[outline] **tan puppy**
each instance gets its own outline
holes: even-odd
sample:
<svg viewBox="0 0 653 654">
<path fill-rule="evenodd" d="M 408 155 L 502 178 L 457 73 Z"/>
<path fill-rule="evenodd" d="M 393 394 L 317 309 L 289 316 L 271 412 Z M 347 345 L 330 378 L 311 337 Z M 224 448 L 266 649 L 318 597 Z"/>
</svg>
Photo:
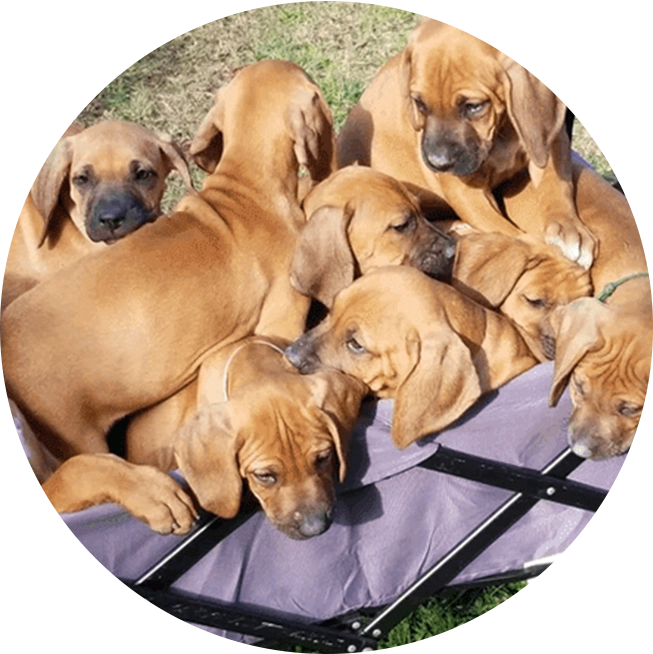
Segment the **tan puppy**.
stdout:
<svg viewBox="0 0 653 654">
<path fill-rule="evenodd" d="M 263 61 L 240 70 L 228 85 L 220 89 L 191 146 L 191 152 L 211 171 L 200 193 L 182 199 L 173 214 L 146 226 L 111 247 L 85 257 L 42 283 L 7 307 L 3 320 L 2 357 L 8 391 L 40 437 L 60 459 L 84 453 L 107 453 L 106 433 L 116 420 L 169 398 L 195 379 L 202 362 L 214 349 L 258 332 L 292 339 L 302 333 L 309 301 L 290 286 L 289 273 L 296 240 L 305 219 L 297 200 L 298 165 L 302 164 L 318 179 L 329 170 L 333 151 L 330 113 L 320 92 L 299 67 L 287 62 Z"/>
<path fill-rule="evenodd" d="M 556 404 L 568 383 L 574 408 L 569 427 L 570 444 L 577 455 L 597 460 L 621 454 L 629 449 L 639 422 L 649 380 L 653 334 L 653 324 L 650 287 L 645 257 L 639 233 L 627 200 L 605 180 L 587 167 L 578 164 L 574 169 L 574 178 L 577 188 L 576 202 L 581 218 L 599 239 L 599 253 L 590 272 L 596 295 L 604 299 L 581 299 L 552 313 L 552 322 L 556 337 L 555 373 L 550 400 L 552 405 Z M 529 203 L 531 189 L 527 188 L 511 198 L 506 197 L 506 207 L 517 222 L 532 209 Z"/>
<path fill-rule="evenodd" d="M 500 386 L 538 362 L 508 319 L 475 303 L 448 285 L 429 278 L 415 268 L 395 266 L 373 270 L 337 295 L 332 310 L 320 325 L 305 334 L 286 350 L 286 356 L 303 373 L 312 373 L 322 368 L 340 370 L 363 381 L 378 398 L 395 398 L 395 403 L 391 435 L 396 447 L 404 448 L 420 438 L 443 429 L 457 419 L 483 394 Z"/>
<path fill-rule="evenodd" d="M 330 526 L 336 474 L 343 480 L 346 472 L 349 437 L 357 419 L 360 404 L 366 389 L 362 383 L 336 371 L 321 371 L 314 375 L 302 376 L 284 359 L 283 350 L 290 342 L 252 336 L 211 356 L 202 366 L 198 379 L 167 401 L 136 415 L 130 422 L 127 435 L 127 462 L 121 462 L 126 470 L 152 466 L 165 472 L 179 468 L 201 507 L 225 518 L 234 517 L 240 509 L 243 477 L 273 524 L 291 538 L 304 539 L 321 534 Z M 107 497 L 123 505 L 159 531 L 181 533 L 188 531 L 195 517 L 193 504 L 179 486 L 174 497 L 142 484 L 129 487 L 119 475 L 106 478 L 94 474 L 92 454 L 70 458 L 44 487 L 55 507 L 62 512 L 73 511 Z M 158 508 L 133 511 L 144 498 Z M 162 474 L 157 476 L 164 484 L 176 484 Z"/>
<path fill-rule="evenodd" d="M 2 293 L 2 307 L 53 273 L 85 255 L 127 235 L 160 216 L 160 204 L 168 174 L 174 169 L 179 173 L 189 189 L 193 189 L 186 161 L 173 141 L 134 124 L 118 121 L 105 121 L 84 130 L 78 123 L 72 125 L 57 144 L 36 179 L 20 215 L 9 251 Z"/>
<path fill-rule="evenodd" d="M 419 195 L 423 208 L 443 206 L 442 200 L 463 220 L 481 231 L 517 235 L 518 230 L 501 212 L 492 194 L 493 189 L 526 168 L 538 189 L 537 212 L 523 229 L 560 248 L 566 257 L 588 269 L 593 257 L 595 238 L 579 220 L 574 207 L 571 179 L 570 144 L 564 127 L 565 107 L 551 91 L 515 62 L 491 46 L 451 26 L 426 18 L 412 34 L 406 48 L 382 68 L 351 112 L 338 138 L 338 163 L 340 167 L 357 162 L 371 166 L 409 184 Z"/>
<path fill-rule="evenodd" d="M 357 277 L 376 267 L 387 265 L 411 265 L 436 278 L 449 280 L 455 252 L 454 242 L 450 237 L 427 221 L 421 214 L 417 202 L 402 184 L 388 176 L 363 166 L 350 166 L 335 173 L 316 187 L 305 199 L 303 205 L 308 221 L 299 239 L 292 265 L 291 280 L 296 289 L 330 307 L 336 294 Z"/>
<path fill-rule="evenodd" d="M 535 357 L 541 362 L 555 357 L 555 340 L 551 323 L 551 314 L 559 307 L 591 294 L 592 288 L 589 272 L 561 255 L 558 250 L 529 235 L 522 235 L 516 238 L 496 233 L 479 233 L 467 228 L 458 233 L 456 246 L 457 250 L 451 284 L 466 295 L 483 305 L 498 310 L 512 320 Z"/>
<path fill-rule="evenodd" d="M 304 201 L 304 208 L 309 220 L 300 237 L 294 259 L 291 277 L 294 287 L 331 308 L 334 296 L 356 278 L 376 267 L 395 264 L 410 264 L 433 277 L 446 280 L 450 279 L 455 287 L 484 306 L 497 309 L 513 320 L 533 353 L 541 362 L 553 357 L 553 337 L 548 317 L 556 307 L 591 293 L 589 273 L 534 237 L 523 234 L 516 238 L 496 233 L 479 233 L 459 221 L 442 221 L 443 230 L 422 218 L 413 196 L 396 180 L 365 166 L 350 166 L 338 171 L 316 187 Z M 444 230 L 451 230 L 452 238 L 446 237 Z"/>
</svg>

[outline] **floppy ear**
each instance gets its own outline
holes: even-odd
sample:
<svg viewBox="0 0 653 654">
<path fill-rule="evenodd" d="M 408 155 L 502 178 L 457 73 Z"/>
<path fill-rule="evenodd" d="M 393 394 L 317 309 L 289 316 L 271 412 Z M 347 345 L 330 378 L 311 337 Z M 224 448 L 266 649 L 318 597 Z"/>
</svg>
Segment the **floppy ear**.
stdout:
<svg viewBox="0 0 653 654">
<path fill-rule="evenodd" d="M 222 518 L 233 518 L 238 512 L 240 505 L 243 481 L 240 475 L 237 462 L 238 442 L 237 433 L 232 423 L 231 412 L 227 402 L 203 405 L 188 423 L 180 429 L 175 440 L 174 449 L 179 467 L 201 506 L 205 509 Z"/>
<path fill-rule="evenodd" d="M 220 160 L 223 150 L 223 136 L 222 132 L 223 116 L 222 88 L 219 88 L 214 97 L 214 104 L 202 121 L 190 145 L 189 153 L 193 160 L 201 169 L 210 174 L 214 172 Z"/>
<path fill-rule="evenodd" d="M 347 470 L 350 439 L 359 415 L 361 402 L 368 392 L 367 386 L 361 381 L 337 370 L 322 370 L 305 377 L 311 385 L 312 395 L 315 404 L 329 418 L 329 430 L 333 439 L 339 462 L 339 475 L 340 483 L 344 482 Z"/>
<path fill-rule="evenodd" d="M 62 138 L 57 144 L 49 156 L 39 173 L 31 189 L 32 198 L 36 207 L 44 218 L 44 226 L 39 244 L 39 248 L 44 242 L 65 184 L 67 184 L 73 155 L 73 136 Z"/>
<path fill-rule="evenodd" d="M 602 339 L 600 325 L 603 320 L 610 319 L 610 310 L 604 305 L 594 298 L 581 298 L 565 306 L 560 307 L 552 312 L 550 320 L 556 339 L 554 374 L 549 400 L 549 406 L 556 406 L 564 390 L 575 367 L 588 352 L 598 348 L 602 345 Z"/>
<path fill-rule="evenodd" d="M 333 122 L 331 112 L 320 91 L 316 87 L 315 90 L 303 90 L 298 93 L 290 117 L 290 125 L 294 140 L 294 152 L 299 164 L 305 167 L 313 183 L 326 179 L 335 169 L 335 139 L 333 131 Z"/>
<path fill-rule="evenodd" d="M 320 301 L 328 308 L 332 307 L 335 294 L 353 282 L 355 274 L 355 262 L 346 231 L 355 211 L 349 207 L 340 208 L 331 206 L 323 206 L 313 212 L 301 233 L 295 249 L 291 270 L 291 283 L 296 290 L 305 295 Z"/>
<path fill-rule="evenodd" d="M 405 102 L 405 109 L 413 129 L 418 132 L 424 128 L 425 120 L 425 116 L 419 112 L 411 96 L 410 88 L 412 73 L 412 58 L 413 56 L 410 42 L 404 49 L 400 55 L 400 59 L 398 73 L 401 92 Z"/>
<path fill-rule="evenodd" d="M 530 253 L 527 245 L 511 237 L 497 233 L 472 233 L 457 240 L 455 261 L 452 285 L 483 305 L 493 308 L 500 306 L 512 290 L 529 263 Z"/>
<path fill-rule="evenodd" d="M 462 415 L 481 395 L 480 382 L 469 351 L 454 329 L 443 329 L 421 340 L 415 332 L 407 337 L 407 353 L 413 364 L 412 369 L 398 388 L 395 399 L 391 435 L 396 448 L 403 449 L 425 436 L 442 430 Z"/>
<path fill-rule="evenodd" d="M 552 142 L 564 128 L 566 108 L 553 92 L 525 69 L 511 59 L 507 58 L 504 64 L 505 79 L 504 86 L 508 113 L 521 142 L 533 164 L 539 168 L 545 168 L 549 157 Z"/>
<path fill-rule="evenodd" d="M 180 175 L 187 188 L 191 191 L 195 190 L 190 174 L 188 163 L 179 146 L 172 138 L 164 134 L 157 134 L 157 139 L 159 147 L 165 159 L 168 163 L 170 170 L 175 169 Z"/>
</svg>

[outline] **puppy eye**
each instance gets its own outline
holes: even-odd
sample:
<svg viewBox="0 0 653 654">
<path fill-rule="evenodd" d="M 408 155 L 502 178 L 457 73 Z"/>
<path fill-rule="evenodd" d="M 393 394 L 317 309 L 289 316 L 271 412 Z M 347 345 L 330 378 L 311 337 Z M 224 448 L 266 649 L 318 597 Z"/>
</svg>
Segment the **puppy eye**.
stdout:
<svg viewBox="0 0 653 654">
<path fill-rule="evenodd" d="M 641 412 L 641 407 L 636 406 L 627 404 L 620 405 L 618 410 L 619 414 L 625 417 L 631 417 L 635 416 Z"/>
<path fill-rule="evenodd" d="M 136 171 L 135 176 L 136 181 L 140 182 L 144 182 L 149 180 L 155 176 L 155 172 L 153 170 L 145 169 L 140 169 Z"/>
<path fill-rule="evenodd" d="M 277 476 L 269 472 L 254 472 L 253 475 L 257 481 L 263 485 L 268 486 L 273 486 L 277 481 Z"/>
<path fill-rule="evenodd" d="M 479 117 L 484 112 L 487 107 L 489 103 L 488 101 L 483 101 L 481 102 L 467 102 L 462 105 L 462 112 L 465 117 L 471 119 Z"/>
<path fill-rule="evenodd" d="M 78 187 L 82 187 L 88 184 L 90 180 L 89 176 L 85 173 L 79 173 L 73 177 L 72 181 L 74 185 Z"/>
<path fill-rule="evenodd" d="M 357 355 L 364 354 L 366 351 L 365 347 L 358 342 L 354 337 L 349 337 L 346 342 L 346 346 L 352 353 Z"/>
<path fill-rule="evenodd" d="M 531 306 L 535 308 L 542 309 L 547 307 L 547 303 L 544 299 L 540 298 L 530 298 L 524 295 L 524 298 L 528 303 Z"/>
<path fill-rule="evenodd" d="M 428 108 L 427 106 L 421 98 L 413 96 L 412 98 L 415 105 L 417 109 L 420 113 L 424 115 L 428 114 Z"/>
<path fill-rule="evenodd" d="M 412 230 L 415 224 L 415 219 L 414 215 L 409 215 L 403 223 L 397 225 L 393 225 L 392 228 L 395 231 L 399 233 L 404 233 L 408 232 Z"/>
<path fill-rule="evenodd" d="M 326 450 L 328 451 L 321 452 L 317 454 L 315 461 L 317 467 L 322 467 L 331 461 L 333 454 L 332 450 Z"/>
</svg>

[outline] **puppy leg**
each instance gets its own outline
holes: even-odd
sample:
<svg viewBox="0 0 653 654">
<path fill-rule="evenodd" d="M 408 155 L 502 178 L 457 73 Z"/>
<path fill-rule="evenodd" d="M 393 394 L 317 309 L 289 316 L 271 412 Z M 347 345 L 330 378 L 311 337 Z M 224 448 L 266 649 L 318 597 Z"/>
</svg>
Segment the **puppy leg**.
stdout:
<svg viewBox="0 0 653 654">
<path fill-rule="evenodd" d="M 452 175 L 442 174 L 438 178 L 443 195 L 460 219 L 479 231 L 501 233 L 514 237 L 518 236 L 522 232 L 500 212 L 494 197 L 483 188 L 470 186 L 460 179 Z"/>
<path fill-rule="evenodd" d="M 526 213 L 510 214 L 517 224 L 529 233 L 542 237 L 546 243 L 559 248 L 565 257 L 577 263 L 586 269 L 590 268 L 597 253 L 597 239 L 579 218 L 575 204 L 571 165 L 569 161 L 569 141 L 566 134 L 561 134 L 552 145 L 551 154 L 545 167 L 540 169 L 530 164 L 529 168 L 531 183 L 521 192 L 533 196 L 526 199 L 531 210 Z"/>
<path fill-rule="evenodd" d="M 188 494 L 168 475 L 153 467 L 133 465 L 112 454 L 83 454 L 71 458 L 64 462 L 42 486 L 48 498 L 59 513 L 75 512 L 94 505 L 110 502 L 118 503 L 131 514 L 148 524 L 152 530 L 164 534 L 183 534 L 189 531 L 197 519 L 198 515 Z"/>
</svg>

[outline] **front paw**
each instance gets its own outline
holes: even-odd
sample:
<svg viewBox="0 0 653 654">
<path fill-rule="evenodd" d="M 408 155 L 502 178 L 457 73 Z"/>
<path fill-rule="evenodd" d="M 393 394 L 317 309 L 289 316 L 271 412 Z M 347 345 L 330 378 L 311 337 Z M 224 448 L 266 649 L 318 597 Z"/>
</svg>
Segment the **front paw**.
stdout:
<svg viewBox="0 0 653 654">
<path fill-rule="evenodd" d="M 590 268 L 597 254 L 598 242 L 594 235 L 577 219 L 566 219 L 562 220 L 553 220 L 547 225 L 544 236 L 545 242 L 560 249 L 565 257 L 578 264 L 586 270 Z"/>
<path fill-rule="evenodd" d="M 120 504 L 130 513 L 143 521 L 155 532 L 166 535 L 170 534 L 181 535 L 189 532 L 198 520 L 198 514 L 190 497 L 177 482 L 166 474 L 155 468 L 147 466 L 138 466 L 138 478 L 131 486 L 127 493 L 120 500 Z"/>
</svg>

